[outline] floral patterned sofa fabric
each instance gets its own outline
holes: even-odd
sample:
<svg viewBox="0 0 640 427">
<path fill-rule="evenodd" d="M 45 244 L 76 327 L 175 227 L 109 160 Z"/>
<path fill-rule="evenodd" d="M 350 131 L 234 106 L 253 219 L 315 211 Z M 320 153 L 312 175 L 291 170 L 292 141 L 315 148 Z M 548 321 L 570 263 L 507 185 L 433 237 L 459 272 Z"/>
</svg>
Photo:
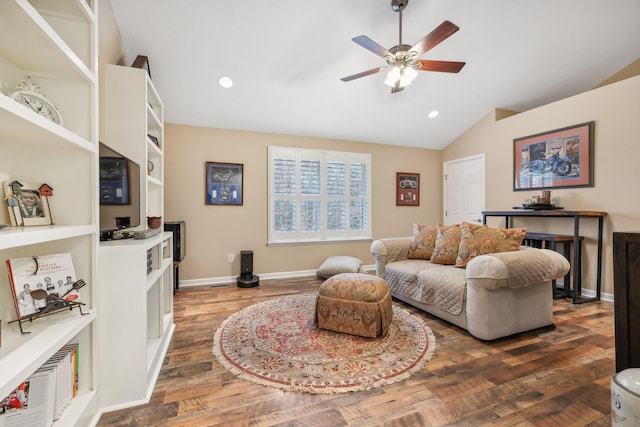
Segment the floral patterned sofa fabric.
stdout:
<svg viewBox="0 0 640 427">
<path fill-rule="evenodd" d="M 409 250 L 414 237 L 378 239 L 372 243 L 371 250 L 376 262 L 376 275 L 385 279 L 392 296 L 467 330 L 477 338 L 489 340 L 553 324 L 551 280 L 563 277 L 569 271 L 569 263 L 562 255 L 550 250 L 519 246 L 517 250 L 476 255 L 467 261 L 466 269 L 449 264 L 437 264 L 425 259 L 409 259 Z"/>
</svg>

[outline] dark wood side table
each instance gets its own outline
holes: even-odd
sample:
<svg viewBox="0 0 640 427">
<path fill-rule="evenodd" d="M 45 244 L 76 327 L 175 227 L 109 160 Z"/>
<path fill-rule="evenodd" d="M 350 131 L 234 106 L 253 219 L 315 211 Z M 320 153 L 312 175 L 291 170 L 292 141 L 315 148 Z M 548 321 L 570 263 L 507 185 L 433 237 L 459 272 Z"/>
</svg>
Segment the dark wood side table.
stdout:
<svg viewBox="0 0 640 427">
<path fill-rule="evenodd" d="M 571 262 L 570 252 L 574 240 L 572 235 L 555 234 L 547 233 L 533 233 L 527 232 L 523 242 L 524 245 L 549 249 L 556 251 L 558 242 L 563 245 L 563 254 L 568 261 Z M 553 295 L 554 299 L 561 298 L 566 298 L 570 297 L 570 293 L 571 285 L 570 281 L 571 277 L 571 270 L 564 276 L 562 291 L 560 292 L 556 285 L 556 279 L 552 280 Z M 578 252 L 578 259 L 581 260 L 581 244 L 573 250 Z M 581 271 L 581 264 L 571 267 Z M 584 236 L 579 236 L 581 242 Z"/>
<path fill-rule="evenodd" d="M 614 277 L 615 339 L 616 373 L 628 368 L 640 368 L 640 362 L 640 240 L 640 233 L 613 232 L 613 259 Z"/>
<path fill-rule="evenodd" d="M 573 218 L 573 249 L 579 247 L 580 243 L 580 236 L 579 232 L 580 220 L 584 218 L 588 218 L 597 219 L 598 223 L 597 252 L 596 295 L 595 297 L 586 297 L 581 295 L 582 279 L 582 274 L 578 266 L 582 265 L 580 251 L 574 250 L 572 260 L 573 278 L 572 282 L 574 286 L 572 294 L 572 303 L 577 304 L 593 301 L 600 300 L 601 296 L 602 254 L 603 221 L 607 213 L 599 211 L 569 211 L 561 209 L 548 210 L 514 209 L 505 211 L 483 211 L 483 223 L 486 224 L 486 218 L 490 216 L 501 216 L 505 217 L 505 227 L 509 229 L 512 225 L 512 218 L 517 217 L 556 218 Z"/>
</svg>

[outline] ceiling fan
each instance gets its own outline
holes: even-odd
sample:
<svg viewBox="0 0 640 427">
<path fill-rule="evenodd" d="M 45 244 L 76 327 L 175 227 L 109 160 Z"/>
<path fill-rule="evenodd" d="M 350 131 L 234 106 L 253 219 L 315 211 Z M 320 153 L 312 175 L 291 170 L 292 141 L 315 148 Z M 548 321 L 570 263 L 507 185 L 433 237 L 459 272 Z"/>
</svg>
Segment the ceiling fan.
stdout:
<svg viewBox="0 0 640 427">
<path fill-rule="evenodd" d="M 394 11 L 399 13 L 399 44 L 387 50 L 366 36 L 362 35 L 351 39 L 357 44 L 385 59 L 388 65 L 371 69 L 366 71 L 342 78 L 341 80 L 346 82 L 383 71 L 390 70 L 384 83 L 392 87 L 392 94 L 401 91 L 417 77 L 417 71 L 428 71 L 458 73 L 466 62 L 423 60 L 416 59 L 420 56 L 433 48 L 459 30 L 459 27 L 449 21 L 445 21 L 413 46 L 402 44 L 402 12 L 410 0 L 391 0 L 391 6 Z"/>
</svg>

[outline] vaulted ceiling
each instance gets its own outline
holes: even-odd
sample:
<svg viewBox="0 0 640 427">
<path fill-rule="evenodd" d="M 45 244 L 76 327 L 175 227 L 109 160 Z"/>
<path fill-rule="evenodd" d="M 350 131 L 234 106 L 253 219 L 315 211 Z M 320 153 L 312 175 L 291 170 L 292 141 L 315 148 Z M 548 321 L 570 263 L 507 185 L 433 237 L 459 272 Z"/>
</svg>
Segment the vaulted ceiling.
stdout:
<svg viewBox="0 0 640 427">
<path fill-rule="evenodd" d="M 384 83 L 385 71 L 345 83 L 342 77 L 385 65 L 385 60 L 351 41 L 353 37 L 365 35 L 387 49 L 399 44 L 398 14 L 391 9 L 391 0 L 232 0 L 110 0 L 122 38 L 128 65 L 139 55 L 148 55 L 152 78 L 165 104 L 165 122 L 200 126 L 442 149 L 494 108 L 524 111 L 589 90 L 640 57 L 640 0 L 411 0 L 403 13 L 403 44 L 413 45 L 445 20 L 455 23 L 461 29 L 419 58 L 467 62 L 458 74 L 419 71 L 416 80 L 402 92 L 392 94 Z M 233 78 L 233 88 L 225 89 L 217 84 L 221 75 Z M 434 109 L 441 113 L 432 120 L 426 116 Z"/>
</svg>

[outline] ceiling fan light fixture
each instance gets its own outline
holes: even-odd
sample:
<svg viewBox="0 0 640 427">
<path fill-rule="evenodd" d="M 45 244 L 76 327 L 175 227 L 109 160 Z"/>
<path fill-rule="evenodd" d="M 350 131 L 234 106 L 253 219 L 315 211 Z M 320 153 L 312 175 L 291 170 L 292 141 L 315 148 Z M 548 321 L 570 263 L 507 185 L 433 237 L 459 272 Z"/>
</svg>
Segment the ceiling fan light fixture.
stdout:
<svg viewBox="0 0 640 427">
<path fill-rule="evenodd" d="M 403 87 L 412 83 L 416 78 L 418 73 L 417 72 L 414 68 L 409 66 L 410 67 L 404 67 L 402 70 L 400 78 L 400 87 Z"/>
<path fill-rule="evenodd" d="M 396 65 L 391 68 L 384 83 L 385 84 L 389 86 L 394 87 L 397 81 L 400 80 L 401 76 L 401 71 L 400 67 Z"/>
<path fill-rule="evenodd" d="M 412 83 L 416 79 L 417 75 L 417 71 L 413 67 L 409 66 L 405 66 L 395 65 L 390 70 L 384 83 L 389 86 L 394 87 L 398 84 L 398 87 L 404 87 Z"/>
</svg>

